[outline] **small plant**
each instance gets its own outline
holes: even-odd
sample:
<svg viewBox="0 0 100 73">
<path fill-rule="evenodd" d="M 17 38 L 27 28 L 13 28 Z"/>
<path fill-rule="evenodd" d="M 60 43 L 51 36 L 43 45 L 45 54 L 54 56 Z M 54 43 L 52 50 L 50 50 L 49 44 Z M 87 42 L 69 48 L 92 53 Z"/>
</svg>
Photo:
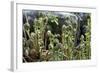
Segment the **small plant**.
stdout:
<svg viewBox="0 0 100 73">
<path fill-rule="evenodd" d="M 29 22 L 31 21 L 27 18 L 29 17 L 26 12 L 25 17 L 26 21 L 24 25 L 23 23 L 23 56 L 23 62 L 33 62 L 50 61 L 55 61 L 72 60 L 81 60 L 90 59 L 91 57 L 91 48 L 90 44 L 91 40 L 91 21 L 90 16 L 92 16 L 88 13 L 83 13 L 84 18 L 83 16 L 82 18 L 79 13 L 70 13 L 66 15 L 60 14 L 58 13 L 60 12 L 44 11 L 37 11 L 37 14 L 33 14 L 32 17 L 34 16 L 35 17 L 31 19 L 32 21 L 32 23 Z M 80 21 L 79 17 L 79 15 L 81 19 Z M 83 30 L 87 30 L 83 32 Z"/>
</svg>

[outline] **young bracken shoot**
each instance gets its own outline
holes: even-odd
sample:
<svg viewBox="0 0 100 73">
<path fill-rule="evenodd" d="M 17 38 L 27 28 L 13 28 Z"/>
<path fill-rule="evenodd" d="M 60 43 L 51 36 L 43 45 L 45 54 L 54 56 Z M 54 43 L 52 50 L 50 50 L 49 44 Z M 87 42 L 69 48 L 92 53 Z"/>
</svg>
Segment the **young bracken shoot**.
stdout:
<svg viewBox="0 0 100 73">
<path fill-rule="evenodd" d="M 66 60 L 64 61 L 71 60 L 82 60 L 91 59 L 91 44 L 90 46 L 91 38 L 91 14 L 89 13 L 65 12 L 59 12 L 47 11 L 27 10 L 23 10 L 23 46 L 23 62 L 33 62 L 50 61 L 61 61 Z"/>
</svg>

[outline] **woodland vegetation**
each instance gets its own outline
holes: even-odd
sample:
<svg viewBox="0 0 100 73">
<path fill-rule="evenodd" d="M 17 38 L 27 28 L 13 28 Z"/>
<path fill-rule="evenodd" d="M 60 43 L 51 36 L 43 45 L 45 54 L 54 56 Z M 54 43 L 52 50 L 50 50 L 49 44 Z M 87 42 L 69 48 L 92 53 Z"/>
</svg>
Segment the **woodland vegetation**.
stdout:
<svg viewBox="0 0 100 73">
<path fill-rule="evenodd" d="M 74 12 L 60 12 L 46 11 L 28 10 L 23 10 L 23 43 L 22 41 L 23 45 L 23 62 L 33 62 L 50 61 L 55 61 L 72 60 L 84 60 L 91 59 L 91 48 L 90 44 L 91 40 L 91 15 L 90 13 Z"/>
</svg>

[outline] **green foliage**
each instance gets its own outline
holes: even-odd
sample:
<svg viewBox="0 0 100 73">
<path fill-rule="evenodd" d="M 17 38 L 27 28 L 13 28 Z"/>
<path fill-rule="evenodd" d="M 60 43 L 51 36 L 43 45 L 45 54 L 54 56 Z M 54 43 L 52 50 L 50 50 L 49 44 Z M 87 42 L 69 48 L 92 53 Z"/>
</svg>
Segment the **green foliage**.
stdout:
<svg viewBox="0 0 100 73">
<path fill-rule="evenodd" d="M 76 47 L 75 43 L 76 45 L 76 41 L 77 33 L 79 32 L 78 30 L 80 26 L 77 22 L 78 21 L 74 20 L 69 16 L 68 17 L 66 16 L 65 24 L 60 24 L 59 21 L 60 21 L 57 15 L 52 15 L 51 11 L 50 13 L 49 11 L 46 15 L 45 12 L 39 11 L 38 16 L 39 17 L 36 17 L 33 21 L 32 27 L 34 28 L 34 31 L 30 32 L 30 25 L 27 18 L 26 17 L 27 21 L 23 26 L 23 31 L 24 35 L 23 40 L 23 61 L 25 62 L 48 61 L 53 61 L 70 60 L 79 60 L 90 59 L 91 57 L 91 51 L 90 44 L 91 38 L 90 40 L 91 36 L 91 30 L 90 32 L 91 26 L 91 19 L 89 18 L 87 18 L 87 23 L 86 21 L 87 25 L 84 27 L 86 27 L 85 38 L 84 35 L 81 35 L 81 36 L 77 38 L 80 39 L 80 42 Z M 61 29 L 61 33 L 60 31 L 59 33 L 55 31 L 56 32 L 51 32 L 57 29 L 53 29 L 52 25 L 53 26 L 57 26 L 54 28 L 59 28 L 57 27 L 62 26 L 58 29 Z M 67 18 L 69 17 L 69 19 Z M 61 39 L 58 39 L 59 38 Z"/>
</svg>

